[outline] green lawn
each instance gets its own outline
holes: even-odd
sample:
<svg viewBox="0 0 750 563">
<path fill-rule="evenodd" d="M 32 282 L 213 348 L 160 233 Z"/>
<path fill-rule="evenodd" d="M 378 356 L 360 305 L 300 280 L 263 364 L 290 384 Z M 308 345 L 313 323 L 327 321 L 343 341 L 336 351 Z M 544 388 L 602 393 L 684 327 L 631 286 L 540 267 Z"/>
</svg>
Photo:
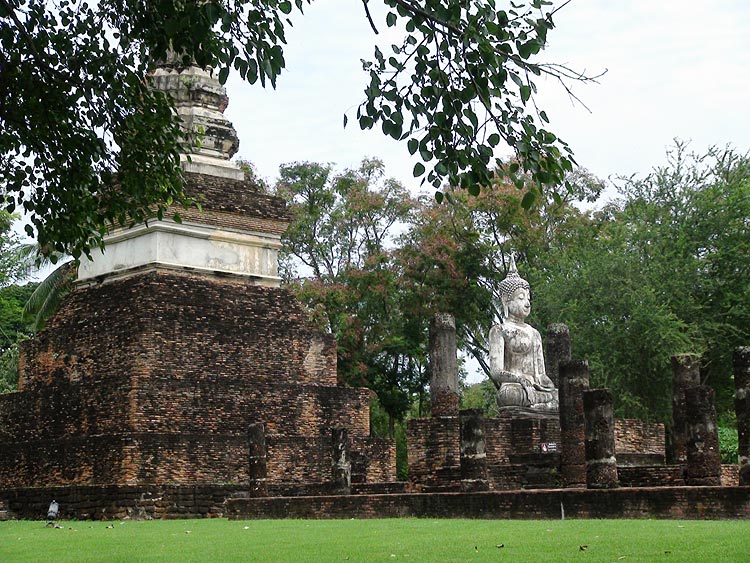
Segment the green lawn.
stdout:
<svg viewBox="0 0 750 563">
<path fill-rule="evenodd" d="M 389 519 L 385 520 L 262 521 L 193 520 L 136 522 L 62 522 L 64 529 L 45 528 L 45 522 L 0 522 L 0 562 L 67 563 L 104 562 L 108 563 L 165 562 L 175 563 L 244 562 L 332 563 L 337 562 L 412 562 L 575 563 L 579 562 L 612 563 L 677 563 L 750 562 L 750 521 L 578 520 L 552 521 Z"/>
</svg>

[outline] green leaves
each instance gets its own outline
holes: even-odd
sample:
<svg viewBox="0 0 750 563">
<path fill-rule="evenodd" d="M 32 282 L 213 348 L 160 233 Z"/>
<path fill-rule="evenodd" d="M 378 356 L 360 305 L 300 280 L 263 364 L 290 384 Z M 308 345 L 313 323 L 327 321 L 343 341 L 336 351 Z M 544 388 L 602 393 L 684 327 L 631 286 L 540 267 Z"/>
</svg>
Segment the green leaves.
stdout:
<svg viewBox="0 0 750 563">
<path fill-rule="evenodd" d="M 392 46 L 393 56 L 386 58 L 377 47 L 373 60 L 363 63 L 370 74 L 370 83 L 365 92 L 366 99 L 359 108 L 360 123 L 365 129 L 381 121 L 385 135 L 407 140 L 407 149 L 412 156 L 419 152 L 424 165 L 415 166 L 415 174 L 437 189 L 446 183 L 455 186 L 489 185 L 499 163 L 494 151 L 503 141 L 515 150 L 519 164 L 525 174 L 517 179 L 527 178 L 537 184 L 554 185 L 562 182 L 573 161 L 567 145 L 534 124 L 535 116 L 525 111 L 536 90 L 532 78 L 550 70 L 529 61 L 544 48 L 548 30 L 554 26 L 549 16 L 539 17 L 533 2 L 525 8 L 522 3 L 508 12 L 496 9 L 493 2 L 468 3 L 457 0 L 434 0 L 417 9 L 412 3 L 389 0 L 385 3 L 394 8 L 386 17 L 387 26 L 395 27 L 400 20 L 406 31 L 400 43 Z M 393 114 L 402 117 L 401 127 L 394 127 Z M 539 114 L 542 122 L 548 121 L 546 114 Z"/>
<path fill-rule="evenodd" d="M 279 3 L 279 8 L 281 12 L 287 15 L 291 13 L 292 9 L 292 5 L 290 1 L 283 1 Z"/>
<path fill-rule="evenodd" d="M 534 191 L 528 191 L 523 197 L 521 202 L 521 206 L 525 209 L 530 209 L 536 200 L 536 195 Z"/>
<path fill-rule="evenodd" d="M 222 68 L 221 68 L 218 75 L 218 79 L 221 84 L 225 84 L 228 77 L 229 69 L 228 67 L 224 67 Z"/>
<path fill-rule="evenodd" d="M 4 18 L 0 31 L 0 52 L 4 53 L 0 98 L 0 178 L 7 197 L 3 207 L 22 207 L 31 217 L 31 229 L 48 247 L 78 256 L 101 244 L 103 234 L 117 222 L 133 223 L 166 212 L 166 201 L 186 204 L 179 164 L 180 144 L 179 123 L 168 100 L 145 88 L 149 71 L 159 61 L 214 68 L 223 84 L 233 68 L 248 82 L 274 86 L 285 65 L 284 48 L 290 13 L 303 8 L 304 0 L 256 0 L 185 2 L 174 0 L 105 0 L 93 6 L 79 0 L 53 7 L 35 0 L 20 0 L 5 7 L 21 18 Z M 437 190 L 446 184 L 463 187 L 490 185 L 499 163 L 495 152 L 504 142 L 515 151 L 520 168 L 515 180 L 552 185 L 560 182 L 573 165 L 570 149 L 554 135 L 537 127 L 535 116 L 527 112 L 535 93 L 534 77 L 551 70 L 532 61 L 544 46 L 553 21 L 532 4 L 499 11 L 493 1 L 468 3 L 461 0 L 431 0 L 423 4 L 386 0 L 386 25 L 404 32 L 385 54 L 376 47 L 373 60 L 362 63 L 368 73 L 364 100 L 356 114 L 361 129 L 379 128 L 385 136 L 406 142 L 407 151 L 422 161 L 414 166 L 415 174 Z"/>
<path fill-rule="evenodd" d="M 240 0 L 229 7 L 218 0 L 185 3 L 174 0 L 104 0 L 95 6 L 79 0 L 55 4 L 26 0 L 6 4 L 0 32 L 1 73 L 0 88 L 0 189 L 4 193 L 3 208 L 23 210 L 30 218 L 26 230 L 48 252 L 66 253 L 77 258 L 102 245 L 103 236 L 115 224 L 129 225 L 166 214 L 168 206 L 193 204 L 184 194 L 179 155 L 185 152 L 179 120 L 170 99 L 147 88 L 149 72 L 156 63 L 167 61 L 177 65 L 195 64 L 217 69 L 220 82 L 225 84 L 231 67 L 249 82 L 274 83 L 285 64 L 283 53 L 287 15 L 295 8 L 302 10 L 303 1 Z"/>
</svg>

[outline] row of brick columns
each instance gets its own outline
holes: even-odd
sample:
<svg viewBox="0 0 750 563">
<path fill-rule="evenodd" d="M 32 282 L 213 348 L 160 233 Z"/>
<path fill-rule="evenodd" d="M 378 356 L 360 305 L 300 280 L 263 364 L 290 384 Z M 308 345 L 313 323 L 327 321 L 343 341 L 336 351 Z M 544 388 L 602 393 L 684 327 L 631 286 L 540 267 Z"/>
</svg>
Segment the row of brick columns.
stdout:
<svg viewBox="0 0 750 563">
<path fill-rule="evenodd" d="M 561 461 L 561 476 L 566 487 L 607 488 L 617 486 L 617 477 L 612 396 L 608 390 L 588 390 L 588 367 L 586 362 L 564 360 L 559 363 L 560 387 Z M 720 486 L 722 474 L 714 389 L 700 384 L 700 357 L 690 354 L 673 356 L 671 360 L 673 378 L 672 441 L 674 463 L 684 466 L 685 484 L 692 486 Z M 733 370 L 735 385 L 735 406 L 738 438 L 739 485 L 750 486 L 750 347 L 738 347 L 733 353 Z"/>
<path fill-rule="evenodd" d="M 589 389 L 589 364 L 583 360 L 572 360 L 569 328 L 563 324 L 553 324 L 548 328 L 546 350 L 549 376 L 558 388 L 559 397 L 560 431 L 560 472 L 563 485 L 568 488 L 610 488 L 618 486 L 618 479 L 615 452 L 615 438 L 612 393 L 605 389 Z"/>
<path fill-rule="evenodd" d="M 560 437 L 560 470 L 563 486 L 567 488 L 612 488 L 618 486 L 618 478 L 615 451 L 615 436 L 612 393 L 606 389 L 589 389 L 589 369 L 587 360 L 567 360 L 559 363 Z"/>
<path fill-rule="evenodd" d="M 565 361 L 560 363 L 561 472 L 565 486 L 574 487 L 604 488 L 617 486 L 617 475 L 611 393 L 606 390 L 588 390 L 588 369 L 585 362 Z M 721 462 L 714 392 L 712 388 L 700 384 L 700 361 L 697 355 L 684 354 L 672 357 L 673 399 L 672 443 L 675 463 L 683 465 L 686 484 L 692 486 L 721 486 Z M 750 346 L 735 349 L 733 360 L 733 369 L 736 389 L 735 402 L 738 434 L 739 484 L 745 486 L 750 485 L 750 464 L 747 457 L 750 452 Z"/>
<path fill-rule="evenodd" d="M 554 324 L 548 328 L 546 351 L 549 375 L 559 390 L 560 420 L 560 470 L 563 486 L 571 488 L 612 488 L 618 486 L 615 432 L 612 393 L 606 389 L 589 389 L 589 370 L 587 361 L 571 359 L 569 330 L 565 324 Z M 673 411 L 672 440 L 675 463 L 683 465 L 686 485 L 694 486 L 721 486 L 721 460 L 713 388 L 700 385 L 700 360 L 696 355 L 676 355 L 671 359 L 673 378 Z M 735 401 L 738 435 L 739 485 L 750 486 L 750 347 L 739 347 L 733 353 L 733 368 L 736 390 Z M 484 423 L 480 411 L 460 411 L 461 431 L 461 474 L 464 489 L 481 490 L 487 486 L 487 462 L 484 450 Z M 442 393 L 433 405 L 441 415 L 455 415 L 458 411 L 457 392 L 449 410 L 443 408 L 448 402 Z M 451 316 L 444 317 L 440 326 L 454 338 L 446 337 L 440 342 L 455 345 L 455 326 Z M 437 374 L 433 363 L 433 383 L 441 389 L 447 389 L 446 381 L 449 374 L 445 372 Z M 431 355 L 449 354 L 450 347 L 432 344 Z M 443 357 L 438 365 L 448 365 L 450 358 Z"/>
<path fill-rule="evenodd" d="M 738 440 L 739 484 L 746 486 L 750 485 L 750 464 L 749 460 L 750 452 L 750 347 L 740 347 L 735 349 L 733 356 L 733 369 L 735 385 L 735 406 Z"/>
<path fill-rule="evenodd" d="M 684 465 L 687 485 L 720 485 L 721 465 L 713 389 L 700 385 L 700 359 L 697 355 L 685 354 L 672 357 L 673 385 L 672 450 L 674 463 Z M 748 461 L 750 446 L 750 347 L 737 347 L 733 354 L 733 372 L 735 384 L 735 407 L 738 441 L 739 485 L 750 486 L 750 465 Z"/>
<path fill-rule="evenodd" d="M 573 488 L 611 488 L 617 486 L 618 480 L 615 450 L 615 441 L 612 393 L 605 389 L 589 389 L 588 363 L 584 361 L 569 360 L 559 363 L 560 386 L 561 474 L 564 487 Z M 673 443 L 677 463 L 684 464 L 686 485 L 721 485 L 721 466 L 713 389 L 699 385 L 698 359 L 690 354 L 672 358 L 673 374 Z"/>
<path fill-rule="evenodd" d="M 561 444 L 561 478 L 565 487 L 609 488 L 617 486 L 617 475 L 612 394 L 606 389 L 589 389 L 588 364 L 584 361 L 563 359 L 559 361 L 559 381 Z M 700 364 L 698 356 L 687 354 L 672 357 L 673 387 L 673 400 L 672 443 L 675 463 L 683 465 L 686 484 L 694 486 L 721 485 L 721 460 L 713 388 L 700 385 Z M 745 486 L 750 485 L 750 358 L 750 346 L 735 349 L 733 360 L 733 369 L 736 389 L 735 402 L 738 434 L 739 484 Z M 555 332 L 564 338 L 566 333 L 558 328 Z M 561 343 L 556 343 L 557 349 L 561 349 Z"/>
</svg>

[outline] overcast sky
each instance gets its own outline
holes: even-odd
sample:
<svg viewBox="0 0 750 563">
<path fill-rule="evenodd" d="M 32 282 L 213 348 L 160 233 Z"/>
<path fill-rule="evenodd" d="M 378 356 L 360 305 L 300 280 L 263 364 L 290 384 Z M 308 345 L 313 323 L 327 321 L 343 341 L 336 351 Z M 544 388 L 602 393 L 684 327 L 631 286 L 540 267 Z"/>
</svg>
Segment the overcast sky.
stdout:
<svg viewBox="0 0 750 563">
<path fill-rule="evenodd" d="M 540 82 L 540 105 L 551 118 L 551 129 L 571 145 L 580 164 L 603 178 L 616 174 L 646 173 L 664 160 L 665 149 L 675 137 L 691 141 L 695 151 L 729 143 L 744 152 L 750 147 L 750 2 L 742 0 L 574 0 L 555 16 L 557 28 L 548 35 L 549 44 L 542 56 L 543 61 L 562 63 L 591 74 L 607 71 L 598 84 L 573 86 L 575 91 L 591 111 L 572 103 L 563 90 L 551 82 Z M 367 79 L 359 59 L 370 58 L 375 40 L 389 45 L 384 21 L 377 22 L 382 34 L 374 37 L 358 0 L 324 0 L 307 7 L 305 16 L 295 18 L 295 27 L 289 31 L 286 52 L 287 69 L 279 79 L 276 91 L 244 83 L 237 77 L 230 77 L 228 88 L 230 103 L 227 113 L 237 129 L 241 141 L 239 156 L 255 163 L 262 177 L 274 181 L 281 163 L 304 160 L 335 163 L 339 168 L 356 166 L 363 157 L 378 156 L 386 162 L 387 172 L 415 190 L 419 184 L 410 176 L 414 162 L 405 145 L 385 138 L 379 130 L 360 132 L 354 117 Z M 343 128 L 343 113 L 348 111 L 351 118 L 348 128 Z"/>
</svg>

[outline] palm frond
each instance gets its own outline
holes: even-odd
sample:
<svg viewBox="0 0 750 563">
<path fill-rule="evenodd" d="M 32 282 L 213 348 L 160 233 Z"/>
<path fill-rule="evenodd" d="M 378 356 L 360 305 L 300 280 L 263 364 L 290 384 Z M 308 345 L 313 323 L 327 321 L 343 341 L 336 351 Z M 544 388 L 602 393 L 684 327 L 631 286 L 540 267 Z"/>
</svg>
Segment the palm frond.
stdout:
<svg viewBox="0 0 750 563">
<path fill-rule="evenodd" d="M 42 253 L 37 243 L 22 243 L 14 246 L 10 251 L 15 262 L 20 265 L 20 269 L 24 272 L 25 276 L 29 277 L 39 272 L 64 260 L 67 256 L 55 251 L 45 254 Z"/>
<path fill-rule="evenodd" d="M 32 294 L 24 307 L 23 314 L 24 318 L 32 321 L 32 327 L 34 331 L 41 330 L 50 316 L 56 311 L 61 299 L 65 296 L 72 286 L 77 268 L 77 261 L 73 260 L 62 264 L 56 268 L 40 283 Z"/>
</svg>

